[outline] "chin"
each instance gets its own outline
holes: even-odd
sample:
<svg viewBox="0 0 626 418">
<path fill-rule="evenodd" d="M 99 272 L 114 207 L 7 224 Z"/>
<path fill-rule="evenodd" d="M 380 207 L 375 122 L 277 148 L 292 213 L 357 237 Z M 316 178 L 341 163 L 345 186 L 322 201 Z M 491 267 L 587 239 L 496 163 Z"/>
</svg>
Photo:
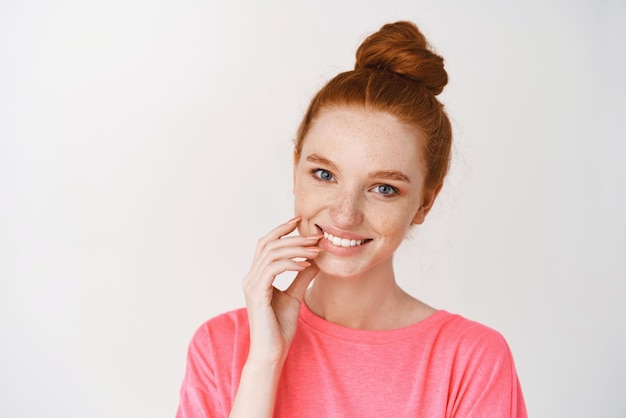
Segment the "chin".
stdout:
<svg viewBox="0 0 626 418">
<path fill-rule="evenodd" d="M 320 272 L 329 277 L 334 277 L 344 279 L 356 279 L 365 274 L 367 272 L 362 267 L 357 265 L 356 263 L 345 260 L 329 260 L 328 257 L 322 258 L 321 256 L 316 259 L 316 264 L 320 270 Z"/>
</svg>

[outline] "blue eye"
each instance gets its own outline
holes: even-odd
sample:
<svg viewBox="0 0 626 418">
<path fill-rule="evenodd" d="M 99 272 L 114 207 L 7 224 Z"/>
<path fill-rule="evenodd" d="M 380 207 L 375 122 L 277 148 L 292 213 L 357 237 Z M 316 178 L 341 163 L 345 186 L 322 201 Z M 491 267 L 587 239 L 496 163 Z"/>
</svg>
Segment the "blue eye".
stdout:
<svg viewBox="0 0 626 418">
<path fill-rule="evenodd" d="M 318 169 L 314 170 L 314 175 L 318 178 L 325 181 L 331 181 L 333 180 L 333 176 L 329 171 L 322 169 Z"/>
<path fill-rule="evenodd" d="M 382 195 L 388 196 L 390 195 L 397 194 L 398 190 L 394 187 L 390 185 L 386 184 L 382 184 L 375 187 L 375 190 Z"/>
</svg>

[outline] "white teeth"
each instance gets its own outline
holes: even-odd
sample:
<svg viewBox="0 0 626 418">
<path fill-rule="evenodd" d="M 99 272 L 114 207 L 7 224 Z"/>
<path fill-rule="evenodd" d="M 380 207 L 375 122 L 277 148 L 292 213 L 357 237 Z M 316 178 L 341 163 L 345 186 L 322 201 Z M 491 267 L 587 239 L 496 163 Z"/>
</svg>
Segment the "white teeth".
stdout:
<svg viewBox="0 0 626 418">
<path fill-rule="evenodd" d="M 334 245 L 336 246 L 347 247 L 352 247 L 357 246 L 362 244 L 365 240 L 351 240 L 349 239 L 336 237 L 324 231 L 324 237 Z"/>
</svg>

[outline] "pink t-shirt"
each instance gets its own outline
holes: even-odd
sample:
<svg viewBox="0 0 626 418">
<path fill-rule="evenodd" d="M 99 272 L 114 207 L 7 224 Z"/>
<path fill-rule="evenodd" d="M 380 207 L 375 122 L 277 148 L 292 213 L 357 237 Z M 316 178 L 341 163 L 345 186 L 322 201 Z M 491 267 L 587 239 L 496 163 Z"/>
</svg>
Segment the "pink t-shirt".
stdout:
<svg viewBox="0 0 626 418">
<path fill-rule="evenodd" d="M 528 417 L 510 350 L 502 336 L 488 327 L 442 310 L 414 325 L 394 330 L 372 331 L 350 329 L 329 322 L 317 316 L 303 303 L 300 314 L 298 328 L 283 369 L 277 393 L 274 418 L 357 417 L 361 418 L 442 417 L 486 417 L 490 418 L 513 417 L 519 418 Z M 246 309 L 240 309 L 219 316 L 204 323 L 195 334 L 189 347 L 187 371 L 182 386 L 177 418 L 202 417 L 228 417 L 232 405 L 249 348 L 249 331 Z"/>
</svg>

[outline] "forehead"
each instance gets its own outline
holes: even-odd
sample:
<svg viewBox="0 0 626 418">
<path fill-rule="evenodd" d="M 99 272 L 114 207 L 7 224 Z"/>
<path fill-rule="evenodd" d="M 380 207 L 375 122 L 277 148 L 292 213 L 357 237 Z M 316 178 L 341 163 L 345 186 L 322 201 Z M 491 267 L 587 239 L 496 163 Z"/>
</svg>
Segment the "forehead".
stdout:
<svg viewBox="0 0 626 418">
<path fill-rule="evenodd" d="M 404 170 L 415 169 L 422 171 L 422 164 L 420 154 L 421 135 L 418 129 L 411 125 L 400 121 L 390 113 L 347 106 L 324 108 L 314 120 L 309 131 L 303 141 L 302 154 L 304 158 L 313 153 L 320 154 L 333 160 L 348 160 L 356 162 L 368 163 L 370 167 L 374 165 L 381 169 L 396 169 L 400 168 Z"/>
</svg>

